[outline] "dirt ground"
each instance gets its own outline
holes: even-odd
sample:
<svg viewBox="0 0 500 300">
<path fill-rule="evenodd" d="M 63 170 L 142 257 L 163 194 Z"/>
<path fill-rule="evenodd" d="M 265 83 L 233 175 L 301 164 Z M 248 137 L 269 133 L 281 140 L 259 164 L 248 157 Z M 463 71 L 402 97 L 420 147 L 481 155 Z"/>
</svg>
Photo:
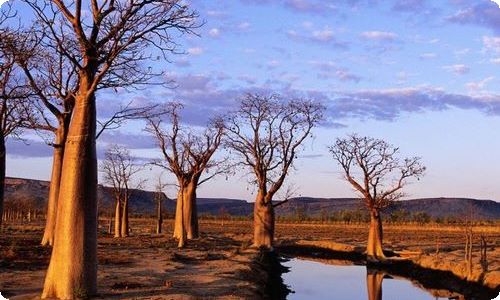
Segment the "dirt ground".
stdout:
<svg viewBox="0 0 500 300">
<path fill-rule="evenodd" d="M 167 220 L 164 224 L 164 234 L 160 235 L 153 234 L 154 220 L 131 219 L 131 237 L 116 239 L 106 234 L 107 220 L 101 220 L 98 247 L 99 271 L 99 299 L 239 299 L 257 298 L 259 293 L 251 263 L 255 256 L 255 251 L 248 249 L 252 236 L 252 224 L 247 221 L 212 221 L 204 220 L 200 222 L 201 238 L 190 242 L 184 250 L 177 249 L 175 240 L 170 237 L 172 232 L 172 220 Z M 8 224 L 1 234 L 0 245 L 0 292 L 11 299 L 37 299 L 41 292 L 51 249 L 39 246 L 43 222 L 28 224 Z M 420 259 L 432 258 L 439 246 L 439 261 L 450 261 L 457 265 L 463 262 L 463 245 L 464 237 L 462 229 L 452 227 L 407 226 L 385 226 L 384 246 L 392 250 L 420 252 Z M 367 225 L 299 224 L 277 224 L 276 233 L 276 241 L 305 240 L 328 240 L 363 248 L 367 235 Z M 489 249 L 488 254 L 489 272 L 500 272 L 500 228 L 492 227 L 476 228 L 476 239 L 482 234 L 488 239 Z M 478 253 L 474 258 L 475 267 L 480 269 Z"/>
</svg>

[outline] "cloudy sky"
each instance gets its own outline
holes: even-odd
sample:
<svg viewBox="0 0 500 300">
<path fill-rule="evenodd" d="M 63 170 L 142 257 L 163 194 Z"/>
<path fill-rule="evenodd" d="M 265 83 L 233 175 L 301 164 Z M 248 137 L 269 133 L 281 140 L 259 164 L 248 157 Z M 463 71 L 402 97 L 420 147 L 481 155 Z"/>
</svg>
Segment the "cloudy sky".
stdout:
<svg viewBox="0 0 500 300">
<path fill-rule="evenodd" d="M 354 132 L 383 139 L 401 147 L 402 154 L 421 156 L 428 169 L 425 178 L 408 186 L 409 197 L 453 196 L 500 200 L 500 6 L 489 0 L 450 0 L 436 1 L 414 0 L 247 0 L 189 1 L 205 24 L 198 30 L 199 36 L 178 38 L 186 54 L 170 57 L 171 63 L 160 64 L 168 79 L 175 81 L 175 89 L 152 88 L 128 93 L 124 91 L 99 93 L 99 114 L 102 119 L 124 102 L 132 100 L 136 103 L 176 99 L 185 103 L 185 121 L 194 125 L 202 125 L 210 115 L 224 112 L 234 107 L 238 97 L 249 91 L 265 93 L 275 92 L 290 97 L 306 97 L 322 101 L 327 107 L 327 122 L 315 131 L 315 138 L 309 141 L 288 182 L 298 187 L 301 195 L 325 197 L 353 196 L 354 192 L 341 178 L 341 172 L 325 148 L 336 138 Z M 30 136 L 25 142 L 9 140 L 7 175 L 12 176 L 48 179 L 50 174 L 50 149 L 37 136 Z M 123 143 L 138 156 L 153 157 L 158 155 L 151 140 L 142 132 L 143 124 L 133 121 L 119 131 L 109 132 L 99 142 L 100 149 L 113 142 Z M 241 173 L 227 178 L 221 177 L 201 188 L 198 196 L 252 198 L 253 189 Z M 141 176 L 151 179 L 157 170 L 148 171 Z"/>
</svg>

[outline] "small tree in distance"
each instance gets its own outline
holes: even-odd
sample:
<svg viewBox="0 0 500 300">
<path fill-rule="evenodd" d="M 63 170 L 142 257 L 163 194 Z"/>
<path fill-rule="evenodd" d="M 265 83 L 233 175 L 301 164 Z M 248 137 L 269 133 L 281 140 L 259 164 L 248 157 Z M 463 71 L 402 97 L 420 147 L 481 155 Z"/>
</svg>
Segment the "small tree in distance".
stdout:
<svg viewBox="0 0 500 300">
<path fill-rule="evenodd" d="M 115 201 L 115 238 L 126 237 L 129 235 L 129 224 L 128 219 L 129 213 L 129 201 L 133 191 L 132 184 L 132 179 L 142 168 L 138 166 L 128 150 L 117 145 L 113 145 L 106 151 L 104 160 L 101 167 L 104 177 L 105 182 L 111 185 Z M 138 182 L 135 188 L 139 188 L 142 186 L 142 182 Z"/>
<path fill-rule="evenodd" d="M 368 259 L 377 261 L 385 258 L 382 247 L 383 231 L 380 211 L 394 201 L 404 196 L 401 190 L 410 178 L 420 178 L 425 173 L 425 168 L 421 163 L 421 158 L 415 157 L 402 159 L 398 157 L 399 149 L 382 140 L 352 134 L 345 138 L 338 138 L 333 146 L 328 147 L 330 152 L 344 171 L 346 179 L 362 197 L 366 206 L 370 213 L 370 225 L 366 252 Z"/>
</svg>

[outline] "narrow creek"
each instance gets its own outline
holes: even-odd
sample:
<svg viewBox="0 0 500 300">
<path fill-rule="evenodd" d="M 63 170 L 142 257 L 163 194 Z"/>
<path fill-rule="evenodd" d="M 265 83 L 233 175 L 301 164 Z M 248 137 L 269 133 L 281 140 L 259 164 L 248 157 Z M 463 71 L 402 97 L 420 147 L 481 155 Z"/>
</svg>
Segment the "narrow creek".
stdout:
<svg viewBox="0 0 500 300">
<path fill-rule="evenodd" d="M 414 299 L 422 300 L 433 299 L 469 299 L 460 294 L 450 291 L 445 288 L 441 289 L 427 290 L 419 286 L 415 283 L 405 278 L 391 276 L 385 273 L 379 271 L 367 269 L 367 266 L 353 265 L 346 262 L 336 261 L 318 262 L 301 259 L 293 258 L 281 263 L 290 270 L 282 275 L 283 281 L 293 292 L 288 295 L 286 299 L 350 299 L 355 300 L 359 299 L 378 300 L 391 300 Z"/>
</svg>

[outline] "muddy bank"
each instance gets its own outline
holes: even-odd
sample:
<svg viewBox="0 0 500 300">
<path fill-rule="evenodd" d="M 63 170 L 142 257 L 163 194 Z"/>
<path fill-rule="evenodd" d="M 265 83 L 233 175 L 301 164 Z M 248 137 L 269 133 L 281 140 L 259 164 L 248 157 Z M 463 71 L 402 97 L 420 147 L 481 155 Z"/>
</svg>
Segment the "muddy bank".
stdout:
<svg viewBox="0 0 500 300">
<path fill-rule="evenodd" d="M 476 299 L 493 299 L 499 294 L 500 290 L 498 283 L 493 287 L 487 286 L 483 282 L 473 281 L 469 281 L 455 274 L 450 270 L 443 270 L 430 268 L 423 266 L 418 263 L 419 259 L 399 258 L 395 252 L 388 252 L 389 259 L 382 263 L 367 262 L 361 248 L 325 241 L 285 241 L 278 246 L 277 249 L 280 255 L 321 261 L 326 263 L 330 260 L 358 265 L 366 265 L 368 268 L 381 271 L 391 275 L 407 278 L 423 288 L 433 290 L 439 290 L 445 288 L 451 291 L 464 295 L 467 299 L 471 298 Z"/>
</svg>

